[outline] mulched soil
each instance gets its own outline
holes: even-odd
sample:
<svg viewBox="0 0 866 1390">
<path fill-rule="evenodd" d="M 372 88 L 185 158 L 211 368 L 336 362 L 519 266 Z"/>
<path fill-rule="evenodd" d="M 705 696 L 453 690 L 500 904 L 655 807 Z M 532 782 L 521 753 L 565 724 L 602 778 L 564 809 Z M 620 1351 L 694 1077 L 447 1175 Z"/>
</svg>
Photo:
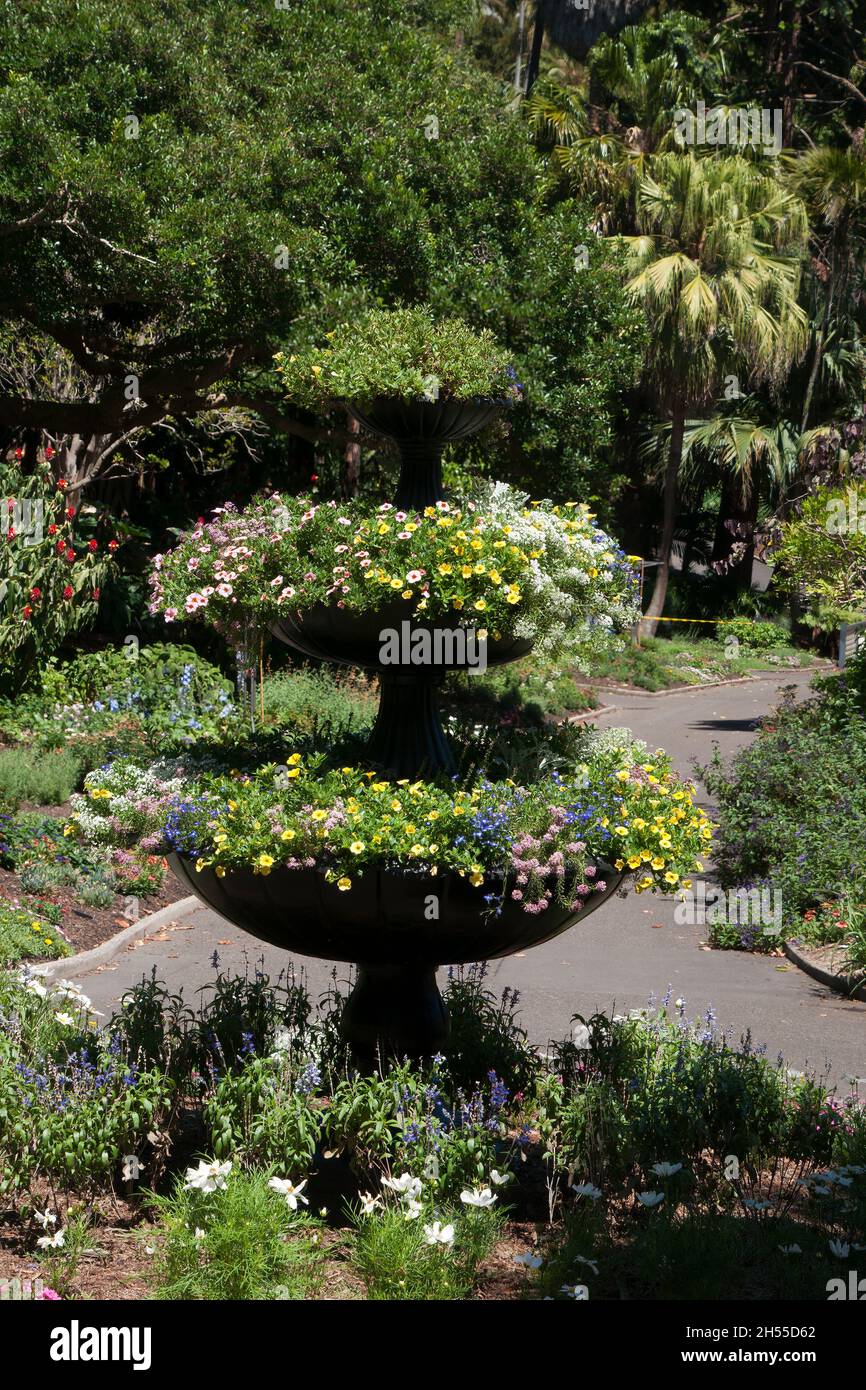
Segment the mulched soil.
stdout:
<svg viewBox="0 0 866 1390">
<path fill-rule="evenodd" d="M 101 1203 L 100 1222 L 94 1229 L 93 1244 L 81 1260 L 75 1281 L 75 1295 L 84 1300 L 141 1300 L 149 1295 L 148 1275 L 152 1259 L 145 1247 L 153 1247 L 155 1227 L 141 1217 L 140 1208 L 119 1199 L 110 1203 Z M 535 1225 L 525 1222 L 509 1222 L 503 1238 L 481 1269 L 476 1298 L 485 1301 L 521 1298 L 527 1278 L 521 1268 L 514 1263 L 514 1255 L 535 1247 Z M 337 1227 L 324 1230 L 320 1238 L 327 1254 L 321 1296 L 322 1301 L 364 1300 L 364 1285 L 350 1265 L 350 1236 L 345 1228 Z M 29 1229 L 8 1213 L 0 1213 L 0 1282 L 14 1278 L 32 1281 L 40 1276 L 41 1267 L 31 1254 L 39 1228 Z"/>
</svg>

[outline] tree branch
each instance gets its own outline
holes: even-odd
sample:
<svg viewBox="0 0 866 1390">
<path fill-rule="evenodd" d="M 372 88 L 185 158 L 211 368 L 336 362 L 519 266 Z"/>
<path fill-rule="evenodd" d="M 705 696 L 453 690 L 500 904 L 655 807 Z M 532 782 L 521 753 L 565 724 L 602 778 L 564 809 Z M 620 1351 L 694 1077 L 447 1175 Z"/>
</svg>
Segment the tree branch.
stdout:
<svg viewBox="0 0 866 1390">
<path fill-rule="evenodd" d="M 822 76 L 829 81 L 835 82 L 850 91 L 862 103 L 866 106 L 866 94 L 848 79 L 837 74 L 832 73 L 805 60 L 796 60 L 794 66 L 808 69 Z"/>
</svg>

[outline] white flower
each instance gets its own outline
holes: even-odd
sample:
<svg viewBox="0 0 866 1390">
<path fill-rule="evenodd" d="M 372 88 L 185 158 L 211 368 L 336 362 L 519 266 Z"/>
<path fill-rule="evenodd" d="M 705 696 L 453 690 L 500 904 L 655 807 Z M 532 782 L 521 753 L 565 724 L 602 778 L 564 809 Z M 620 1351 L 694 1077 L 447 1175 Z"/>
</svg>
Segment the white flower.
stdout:
<svg viewBox="0 0 866 1390">
<path fill-rule="evenodd" d="M 403 1207 L 404 1215 L 406 1220 L 415 1220 L 421 1215 L 422 1207 L 418 1201 L 411 1197 L 404 1197 L 403 1202 Z"/>
<path fill-rule="evenodd" d="M 839 1258 L 846 1259 L 850 1253 L 850 1244 L 846 1242 L 837 1239 L 833 1240 L 828 1241 L 831 1253 Z"/>
<path fill-rule="evenodd" d="M 659 1162 L 651 1166 L 651 1171 L 661 1178 L 671 1177 L 682 1169 L 682 1163 Z"/>
<path fill-rule="evenodd" d="M 655 1207 L 664 1200 L 664 1194 L 660 1192 L 649 1191 L 636 1194 L 638 1199 L 643 1206 L 650 1208 Z"/>
<path fill-rule="evenodd" d="M 306 1184 L 306 1179 L 295 1185 L 289 1180 L 276 1177 L 271 1177 L 268 1182 L 268 1187 L 285 1197 L 287 1204 L 291 1210 L 297 1211 L 299 1201 L 305 1205 L 309 1205 L 307 1197 L 303 1195 L 302 1190 Z"/>
<path fill-rule="evenodd" d="M 382 1185 L 409 1199 L 415 1199 L 421 1194 L 423 1187 L 421 1180 L 405 1172 L 398 1179 L 388 1178 L 382 1179 Z"/>
<path fill-rule="evenodd" d="M 70 1014 L 60 1011 L 56 1011 L 54 1017 L 57 1022 L 64 1026 L 74 1026 L 75 1020 Z"/>
<path fill-rule="evenodd" d="M 425 1224 L 423 1228 L 425 1243 L 434 1246 L 439 1244 L 444 1245 L 449 1245 L 453 1243 L 454 1235 L 454 1226 L 450 1224 L 443 1227 L 438 1220 L 429 1224 Z"/>
<path fill-rule="evenodd" d="M 226 1179 L 232 1167 L 232 1161 L 221 1163 L 216 1162 L 208 1163 L 201 1159 L 197 1169 L 191 1167 L 186 1170 L 186 1177 L 185 1190 L 193 1190 L 197 1189 L 207 1193 L 217 1190 L 223 1190 L 226 1186 Z"/>
<path fill-rule="evenodd" d="M 197 1241 L 204 1239 L 206 1234 L 204 1230 L 196 1226 L 194 1233 L 194 1239 Z"/>
<path fill-rule="evenodd" d="M 560 1287 L 560 1292 L 573 1299 L 584 1302 L 586 1294 L 585 1286 L 580 1285 L 564 1285 Z"/>
<path fill-rule="evenodd" d="M 34 1219 L 43 1229 L 47 1229 L 49 1225 L 53 1226 L 56 1225 L 57 1219 L 56 1214 L 48 1210 L 41 1212 L 37 1210 L 34 1213 Z"/>
<path fill-rule="evenodd" d="M 360 1195 L 361 1210 L 363 1215 L 367 1216 L 371 1215 L 374 1211 L 382 1205 L 380 1199 L 368 1193 L 364 1193 Z"/>
<path fill-rule="evenodd" d="M 52 1235 L 46 1235 L 37 1239 L 37 1247 L 45 1249 L 57 1249 L 65 1247 L 65 1238 L 63 1228 Z"/>
<path fill-rule="evenodd" d="M 586 1024 L 578 1022 L 574 1025 L 572 1037 L 573 1043 L 576 1050 L 581 1051 L 589 1049 L 591 1042 L 591 1037 L 590 1032 Z"/>
<path fill-rule="evenodd" d="M 525 1252 L 520 1254 L 513 1256 L 513 1261 L 520 1265 L 533 1270 L 540 1268 L 543 1263 L 542 1257 Z"/>
<path fill-rule="evenodd" d="M 497 1199 L 489 1187 L 482 1187 L 474 1191 L 464 1190 L 461 1194 L 461 1202 L 468 1206 L 479 1208 L 489 1208 L 493 1206 Z"/>
<path fill-rule="evenodd" d="M 500 1174 L 496 1169 L 492 1170 L 490 1176 L 491 1183 L 495 1186 L 501 1186 L 506 1184 L 511 1181 L 513 1175 L 508 1172 Z"/>
<path fill-rule="evenodd" d="M 773 1205 L 769 1201 L 750 1198 L 745 1198 L 742 1202 L 743 1206 L 750 1210 L 761 1211 L 770 1209 Z"/>
<path fill-rule="evenodd" d="M 24 984 L 26 991 L 40 998 L 45 999 L 49 991 L 35 980 L 29 978 Z"/>
<path fill-rule="evenodd" d="M 781 1252 L 787 1255 L 798 1254 L 802 1253 L 801 1247 L 797 1244 L 786 1245 L 781 1245 L 778 1247 Z"/>
<path fill-rule="evenodd" d="M 603 1195 L 601 1189 L 590 1183 L 586 1183 L 578 1185 L 572 1185 L 572 1189 L 578 1197 L 587 1197 L 594 1201 L 599 1200 Z"/>
</svg>

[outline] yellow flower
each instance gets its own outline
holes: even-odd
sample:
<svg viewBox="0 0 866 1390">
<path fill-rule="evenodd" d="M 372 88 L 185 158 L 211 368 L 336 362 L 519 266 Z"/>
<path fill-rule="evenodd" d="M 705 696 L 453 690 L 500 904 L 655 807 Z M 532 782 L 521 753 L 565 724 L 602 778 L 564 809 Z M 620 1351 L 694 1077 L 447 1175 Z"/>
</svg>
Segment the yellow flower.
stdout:
<svg viewBox="0 0 866 1390">
<path fill-rule="evenodd" d="M 461 599 L 454 599 L 452 602 L 452 607 L 457 610 L 461 610 L 464 606 L 464 601 Z"/>
<path fill-rule="evenodd" d="M 296 832 L 292 829 L 287 829 L 282 832 L 280 839 L 283 841 L 290 841 L 295 838 Z"/>
<path fill-rule="evenodd" d="M 357 840 L 350 845 L 351 852 L 357 854 L 362 852 L 365 847 L 364 842 Z"/>
<path fill-rule="evenodd" d="M 628 828 L 622 825 L 614 826 L 614 831 L 613 833 L 619 836 L 624 837 L 628 834 Z"/>
<path fill-rule="evenodd" d="M 639 880 L 636 886 L 639 891 L 642 891 L 652 886 L 652 876 L 646 875 Z"/>
<path fill-rule="evenodd" d="M 443 575 L 447 575 L 452 573 L 452 564 L 445 562 L 438 566 L 439 573 Z"/>
<path fill-rule="evenodd" d="M 625 867 L 625 863 L 622 859 L 618 859 L 614 861 L 614 866 L 616 869 L 621 871 Z"/>
<path fill-rule="evenodd" d="M 292 767 L 301 765 L 302 760 L 301 755 L 297 753 L 293 753 L 287 760 L 287 764 Z"/>
<path fill-rule="evenodd" d="M 268 870 L 274 865 L 274 859 L 266 853 L 261 853 L 256 862 L 261 869 Z"/>
<path fill-rule="evenodd" d="M 297 767 L 289 768 L 287 775 L 289 779 L 298 778 L 301 774 L 301 769 Z"/>
<path fill-rule="evenodd" d="M 224 866 L 218 865 L 215 869 L 215 873 L 218 878 L 221 878 L 225 876 L 226 871 Z"/>
<path fill-rule="evenodd" d="M 482 885 L 484 881 L 484 877 L 483 873 L 479 871 L 471 872 L 469 877 L 470 883 L 474 886 L 478 886 Z"/>
<path fill-rule="evenodd" d="M 351 879 L 345 876 L 339 879 L 337 884 L 339 891 L 348 891 L 351 887 Z"/>
<path fill-rule="evenodd" d="M 654 856 L 651 861 L 651 867 L 655 870 L 662 870 L 665 866 L 666 860 L 659 856 Z"/>
<path fill-rule="evenodd" d="M 41 933 L 41 926 L 36 922 L 31 923 L 33 932 Z"/>
<path fill-rule="evenodd" d="M 628 867 L 631 869 L 636 869 L 640 867 L 641 861 L 639 856 L 633 855 L 627 861 Z"/>
<path fill-rule="evenodd" d="M 484 611 L 487 606 L 486 602 L 483 598 L 475 601 L 474 608 L 478 611 Z"/>
<path fill-rule="evenodd" d="M 319 822 L 327 818 L 327 812 L 322 809 L 317 809 L 312 814 L 311 820 Z"/>
</svg>

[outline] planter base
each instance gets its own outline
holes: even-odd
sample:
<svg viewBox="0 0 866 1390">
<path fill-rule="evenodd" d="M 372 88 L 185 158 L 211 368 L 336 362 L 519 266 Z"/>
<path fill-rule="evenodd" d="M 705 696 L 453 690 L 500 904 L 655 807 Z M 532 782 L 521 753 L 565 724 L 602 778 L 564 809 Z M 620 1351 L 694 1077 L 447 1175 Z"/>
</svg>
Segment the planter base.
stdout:
<svg viewBox="0 0 866 1390">
<path fill-rule="evenodd" d="M 376 1067 L 379 1058 L 430 1057 L 443 1049 L 450 1033 L 450 1021 L 447 1008 L 438 989 L 435 969 L 422 966 L 360 965 L 357 982 L 343 1011 L 342 1032 L 358 1064 L 368 1069 Z"/>
</svg>

